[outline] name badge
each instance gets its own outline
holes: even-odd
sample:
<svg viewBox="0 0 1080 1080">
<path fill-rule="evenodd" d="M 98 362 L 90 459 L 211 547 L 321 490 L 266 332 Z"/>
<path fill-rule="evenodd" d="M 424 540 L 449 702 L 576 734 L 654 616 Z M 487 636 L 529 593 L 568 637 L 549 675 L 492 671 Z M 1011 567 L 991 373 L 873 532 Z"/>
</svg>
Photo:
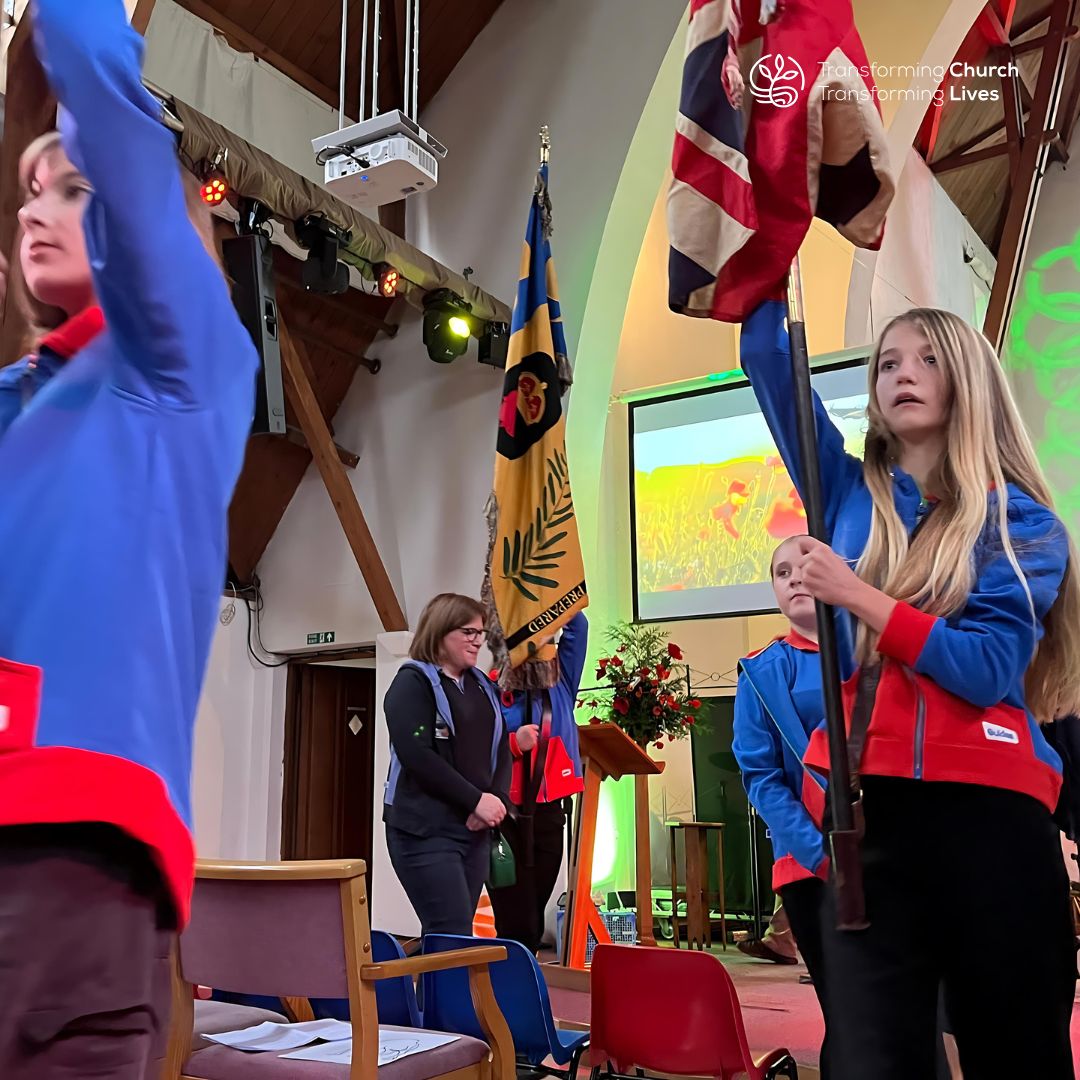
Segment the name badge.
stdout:
<svg viewBox="0 0 1080 1080">
<path fill-rule="evenodd" d="M 0 659 L 0 753 L 27 749 L 33 745 L 38 721 L 42 680 L 41 668 Z"/>
</svg>

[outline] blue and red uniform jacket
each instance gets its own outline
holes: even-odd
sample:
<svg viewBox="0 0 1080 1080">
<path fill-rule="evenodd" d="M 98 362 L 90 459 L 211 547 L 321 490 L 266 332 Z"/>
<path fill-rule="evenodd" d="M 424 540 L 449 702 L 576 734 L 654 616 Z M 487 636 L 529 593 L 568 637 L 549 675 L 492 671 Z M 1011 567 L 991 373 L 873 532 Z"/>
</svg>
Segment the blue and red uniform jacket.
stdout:
<svg viewBox="0 0 1080 1080">
<path fill-rule="evenodd" d="M 768 825 L 774 852 L 772 886 L 775 890 L 793 882 L 827 874 L 828 861 L 819 825 L 824 811 L 825 785 L 821 777 L 806 769 L 802 762 L 811 734 L 823 718 L 821 670 L 817 644 L 794 630 L 741 660 L 735 701 L 733 749 L 750 802 Z"/>
<path fill-rule="evenodd" d="M 587 651 L 588 625 L 584 612 L 578 612 L 567 623 L 558 644 L 559 680 L 548 692 L 551 705 L 550 730 L 541 733 L 549 739 L 544 764 L 544 777 L 537 795 L 537 802 L 554 802 L 581 792 L 584 786 L 577 728 L 574 711 Z M 524 757 L 517 743 L 516 730 L 523 725 L 532 723 L 542 730 L 543 695 L 538 692 L 532 694 L 531 716 L 526 720 L 526 693 L 518 692 L 503 697 L 503 715 L 510 734 L 509 739 L 513 759 L 510 798 L 515 805 L 523 805 L 525 797 Z"/>
<path fill-rule="evenodd" d="M 68 155 L 93 187 L 84 225 L 97 297 L 104 312 L 84 312 L 42 343 L 36 364 L 25 360 L 0 371 L 0 552 L 0 658 L 40 670 L 42 682 L 36 723 L 0 729 L 0 826 L 85 822 L 113 824 L 150 848 L 182 925 L 187 919 L 194 868 L 190 785 L 194 723 L 227 566 L 226 517 L 253 415 L 257 354 L 233 307 L 226 280 L 189 220 L 175 141 L 159 120 L 160 109 L 141 83 L 142 38 L 129 28 L 122 0 L 34 0 L 33 13 L 38 54 L 64 112 L 61 126 Z"/>
<path fill-rule="evenodd" d="M 964 609 L 946 618 L 932 616 L 907 603 L 898 603 L 879 641 L 882 671 L 861 764 L 863 774 L 979 784 L 1029 794 L 1054 812 L 1061 786 L 1061 762 L 1026 705 L 1024 679 L 1043 630 L 1042 622 L 1056 598 L 1068 564 L 1067 530 L 1053 512 L 1010 483 L 1008 487 L 1008 532 L 1024 581 L 1020 579 L 1007 558 L 996 529 L 998 492 L 987 493 L 987 527 L 972 553 L 976 580 Z M 764 303 L 743 325 L 742 362 L 785 463 L 799 491 L 803 485 L 790 383 L 790 358 L 781 302 Z M 839 555 L 854 562 L 863 552 L 869 535 L 872 503 L 860 460 L 845 452 L 842 436 L 815 395 L 817 437 L 829 542 Z M 894 505 L 910 533 L 933 508 L 909 475 L 893 469 Z M 842 613 L 837 624 L 845 669 L 844 701 L 849 719 L 856 690 L 852 619 Z M 824 729 L 812 736 L 804 761 L 814 769 L 828 771 L 828 749 Z"/>
</svg>

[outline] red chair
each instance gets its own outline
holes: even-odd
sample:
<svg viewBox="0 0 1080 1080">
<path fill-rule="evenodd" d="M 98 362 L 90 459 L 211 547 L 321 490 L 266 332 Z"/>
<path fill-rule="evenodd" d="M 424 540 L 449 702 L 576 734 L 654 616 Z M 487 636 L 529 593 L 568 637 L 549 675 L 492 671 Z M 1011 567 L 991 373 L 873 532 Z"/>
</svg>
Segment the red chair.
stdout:
<svg viewBox="0 0 1080 1080">
<path fill-rule="evenodd" d="M 770 1080 L 777 1077 L 798 1078 L 797 1064 L 786 1049 L 776 1049 L 754 1060 L 749 1051 L 736 990 L 724 966 L 711 953 L 651 947 L 600 944 L 594 951 L 591 972 L 591 1043 L 592 1079 L 637 1080 L 645 1069 L 662 1074 L 713 1077 L 717 1080 Z"/>
</svg>

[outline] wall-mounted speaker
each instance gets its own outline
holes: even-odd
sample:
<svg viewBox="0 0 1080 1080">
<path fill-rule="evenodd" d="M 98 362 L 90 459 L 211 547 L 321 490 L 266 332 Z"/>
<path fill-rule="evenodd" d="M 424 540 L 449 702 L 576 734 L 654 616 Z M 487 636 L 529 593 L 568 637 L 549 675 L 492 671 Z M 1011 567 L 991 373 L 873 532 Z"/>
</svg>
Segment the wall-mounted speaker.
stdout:
<svg viewBox="0 0 1080 1080">
<path fill-rule="evenodd" d="M 286 431 L 285 401 L 281 367 L 278 317 L 271 242 L 267 236 L 257 232 L 226 239 L 221 245 L 227 273 L 231 280 L 234 305 L 260 356 L 260 363 L 252 433 L 285 435 Z"/>
</svg>

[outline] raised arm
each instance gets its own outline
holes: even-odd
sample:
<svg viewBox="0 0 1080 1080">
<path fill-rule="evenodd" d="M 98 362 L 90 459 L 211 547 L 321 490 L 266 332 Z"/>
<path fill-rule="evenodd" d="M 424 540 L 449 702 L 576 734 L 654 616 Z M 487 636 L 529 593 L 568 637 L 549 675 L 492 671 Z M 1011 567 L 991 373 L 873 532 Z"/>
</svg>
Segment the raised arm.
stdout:
<svg viewBox="0 0 1080 1080">
<path fill-rule="evenodd" d="M 175 142 L 160 120 L 160 107 L 141 85 L 142 38 L 128 26 L 123 0 L 32 0 L 37 49 L 62 110 L 60 125 L 67 153 L 95 190 L 84 222 L 96 290 L 110 329 L 124 358 L 116 380 L 124 390 L 168 404 L 196 406 L 214 401 L 223 388 L 253 384 L 258 358 L 233 309 L 225 279 L 189 219 Z"/>
<path fill-rule="evenodd" d="M 740 364 L 749 380 L 784 463 L 801 497 L 805 500 L 805 473 L 799 450 L 788 335 L 784 321 L 785 305 L 776 301 L 768 301 L 755 310 L 743 324 L 740 345 Z M 845 452 L 843 438 L 815 392 L 814 407 L 817 446 L 825 507 L 826 526 L 831 537 L 838 509 L 845 495 L 861 473 L 862 462 Z"/>
<path fill-rule="evenodd" d="M 588 643 L 588 623 L 584 612 L 577 612 L 564 627 L 558 648 L 561 681 L 572 699 L 577 698 L 585 662 Z"/>
</svg>

